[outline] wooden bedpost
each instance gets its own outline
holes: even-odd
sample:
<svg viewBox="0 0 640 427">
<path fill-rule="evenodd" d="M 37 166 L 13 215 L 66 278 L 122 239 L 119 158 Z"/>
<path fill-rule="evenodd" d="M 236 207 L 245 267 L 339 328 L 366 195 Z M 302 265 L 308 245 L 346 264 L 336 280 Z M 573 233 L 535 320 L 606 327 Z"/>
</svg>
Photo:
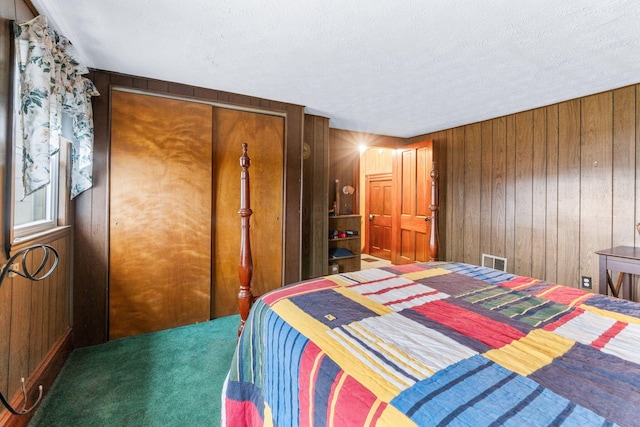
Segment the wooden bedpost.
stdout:
<svg viewBox="0 0 640 427">
<path fill-rule="evenodd" d="M 251 284 L 253 269 L 249 230 L 250 232 L 250 217 L 253 213 L 250 207 L 250 182 L 249 175 L 250 159 L 247 153 L 247 143 L 242 144 L 243 153 L 240 158 L 241 174 L 241 192 L 240 209 L 238 212 L 241 218 L 241 231 L 240 258 L 238 268 L 240 287 L 238 295 L 239 310 L 241 318 L 241 322 L 238 331 L 238 335 L 240 335 L 247 319 L 253 300 L 253 296 L 251 290 Z"/>
<path fill-rule="evenodd" d="M 430 241 L 429 247 L 430 249 L 430 261 L 437 261 L 438 259 L 439 244 L 438 229 L 438 215 L 439 205 L 438 182 L 438 174 L 436 166 L 436 162 L 432 162 L 432 169 L 430 174 L 431 178 L 431 204 L 429 207 L 431 211 L 431 218 Z"/>
</svg>

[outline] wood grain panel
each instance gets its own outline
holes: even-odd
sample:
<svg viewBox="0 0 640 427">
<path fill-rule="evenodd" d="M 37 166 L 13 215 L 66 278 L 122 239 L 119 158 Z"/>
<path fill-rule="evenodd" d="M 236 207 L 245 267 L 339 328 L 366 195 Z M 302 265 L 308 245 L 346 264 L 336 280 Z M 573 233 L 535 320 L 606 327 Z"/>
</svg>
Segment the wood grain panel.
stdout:
<svg viewBox="0 0 640 427">
<path fill-rule="evenodd" d="M 561 172 L 558 181 L 558 250 L 557 277 L 558 283 L 575 286 L 579 279 L 580 252 L 579 247 L 580 236 L 579 219 L 575 214 L 579 212 L 580 204 L 580 100 L 572 100 L 559 104 L 559 124 L 558 130 L 559 140 L 558 167 Z"/>
<path fill-rule="evenodd" d="M 9 331 L 10 342 L 9 349 L 9 364 L 8 387 L 10 395 L 20 389 L 21 377 L 28 378 L 29 374 L 29 354 L 30 346 L 31 310 L 32 306 L 31 293 L 31 285 L 30 280 L 17 276 L 4 285 L 11 285 L 11 323 Z"/>
<path fill-rule="evenodd" d="M 547 143 L 546 168 L 546 204 L 545 241 L 546 245 L 545 250 L 545 273 L 542 277 L 553 282 L 557 282 L 558 244 L 558 159 L 559 142 L 558 133 L 558 105 L 554 105 L 546 108 L 547 125 L 546 132 Z"/>
<path fill-rule="evenodd" d="M 547 175 L 546 164 L 546 132 L 547 128 L 546 121 L 546 108 L 533 110 L 533 145 L 532 168 L 532 212 L 531 251 L 531 277 L 544 277 L 545 273 L 546 259 L 545 251 L 546 249 L 546 238 L 545 234 L 546 220 L 546 179 Z"/>
<path fill-rule="evenodd" d="M 108 183 L 110 128 L 108 120 L 110 116 L 110 96 L 100 96 L 92 98 L 94 117 L 94 136 L 93 181 L 92 188 L 79 195 L 75 200 L 74 247 L 74 298 L 74 345 L 83 346 L 101 343 L 107 340 L 108 334 Z M 101 94 L 109 94 L 111 81 L 110 74 L 95 71 L 93 81 Z"/>
<path fill-rule="evenodd" d="M 506 120 L 504 117 L 493 120 L 493 141 L 492 148 L 493 168 L 492 195 L 491 206 L 492 204 L 491 219 L 492 242 L 490 255 L 491 254 L 503 257 L 506 255 L 506 190 L 507 175 L 506 177 L 507 157 Z"/>
<path fill-rule="evenodd" d="M 252 289 L 254 295 L 260 295 L 283 285 L 283 218 L 284 188 L 283 175 L 284 165 L 284 121 L 281 117 L 218 108 L 214 109 L 214 147 L 215 235 L 213 240 L 214 296 L 213 316 L 218 317 L 237 313 L 237 268 L 240 244 L 238 211 L 239 205 L 238 197 L 240 185 L 238 159 L 241 153 L 241 143 L 248 143 L 248 152 L 251 159 L 250 174 L 252 216 L 250 222 L 250 234 L 253 256 L 253 274 Z"/>
<path fill-rule="evenodd" d="M 480 227 L 480 254 L 484 253 L 491 254 L 492 236 L 492 212 L 493 168 L 493 152 L 492 145 L 493 121 L 486 121 L 481 123 L 481 167 L 480 190 L 480 210 L 479 215 Z"/>
<path fill-rule="evenodd" d="M 43 343 L 47 340 L 47 336 L 44 332 L 43 314 L 45 302 L 42 282 L 30 282 L 29 287 L 31 291 L 31 300 L 32 304 L 30 316 L 30 330 L 29 332 L 30 338 L 28 359 L 29 363 L 29 373 L 34 371 L 44 355 Z M 28 262 L 30 270 L 34 268 L 34 257 L 30 256 Z M 55 272 L 53 277 L 55 281 Z M 51 261 L 47 264 L 51 265 Z"/>
<path fill-rule="evenodd" d="M 610 247 L 612 239 L 611 233 L 612 227 L 612 219 L 611 210 L 593 209 L 599 205 L 612 207 L 613 198 L 611 181 L 612 173 L 612 113 L 613 109 L 612 92 L 607 92 L 601 94 L 587 97 L 582 99 L 581 112 L 581 136 L 580 159 L 581 163 L 580 184 L 580 212 L 587 212 L 591 210 L 591 215 L 581 215 L 580 222 L 580 276 L 598 277 L 598 257 L 594 251 Z"/>
<path fill-rule="evenodd" d="M 211 229 L 212 107 L 207 105 L 119 91 L 112 91 L 112 126 L 111 155 L 109 335 L 111 339 L 170 328 L 208 320 L 210 311 L 211 261 Z"/>
<path fill-rule="evenodd" d="M 327 274 L 328 260 L 328 248 L 327 237 L 328 229 L 327 206 L 324 195 L 328 192 L 328 173 L 329 119 L 322 117 L 310 115 L 305 115 L 304 140 L 309 147 L 309 155 L 303 161 L 302 245 L 302 279 L 321 276 Z"/>
<path fill-rule="evenodd" d="M 635 230 L 635 213 L 633 209 L 629 209 L 629 199 L 635 195 L 636 187 L 635 164 L 636 152 L 634 127 L 636 111 L 635 112 L 636 98 L 635 87 L 632 86 L 613 91 L 613 143 L 612 166 L 613 170 L 612 207 L 612 238 L 611 247 L 622 245 L 627 246 L 634 246 L 636 237 L 640 236 Z"/>
<path fill-rule="evenodd" d="M 416 215 L 426 217 L 432 215 L 429 207 L 431 200 L 430 174 L 432 166 L 432 162 L 431 147 L 424 147 L 416 150 L 416 154 L 415 181 L 416 185 L 415 192 L 415 211 Z"/>
<path fill-rule="evenodd" d="M 481 139 L 481 125 L 477 122 L 476 124 L 465 126 L 464 173 L 465 178 L 464 182 L 465 194 L 463 222 L 464 232 L 464 262 L 476 265 L 480 263 L 479 251 L 480 251 L 480 226 L 481 191 L 481 150 L 482 146 Z"/>
<path fill-rule="evenodd" d="M 465 242 L 464 228 L 460 222 L 464 220 L 465 204 L 465 158 L 464 127 L 453 129 L 451 147 L 452 159 L 450 165 L 451 177 L 452 175 L 449 197 L 450 206 L 449 217 L 452 218 L 452 230 L 449 236 L 450 248 L 450 260 L 461 262 L 464 260 L 464 240 Z"/>
<path fill-rule="evenodd" d="M 428 252 L 429 244 L 429 236 L 424 233 L 420 233 L 416 232 L 414 237 L 415 243 L 414 242 L 415 248 L 415 252 L 414 257 L 416 262 L 425 262 L 429 261 L 429 250 Z"/>
<path fill-rule="evenodd" d="M 510 273 L 516 271 L 515 266 L 516 262 L 515 258 L 516 220 L 516 160 L 517 147 L 516 142 L 515 115 L 506 116 L 506 136 L 507 146 L 506 167 L 505 214 L 505 257 L 512 262 L 507 262 L 507 268 Z"/>
<path fill-rule="evenodd" d="M 10 351 L 10 334 L 5 333 L 0 340 L 0 391 L 6 396 L 8 395 L 9 379 L 10 365 L 9 367 Z M 12 311 L 11 307 L 12 303 L 11 295 L 12 287 L 11 280 L 6 280 L 4 284 L 0 287 L 0 328 L 4 331 L 10 331 L 12 316 Z"/>
<path fill-rule="evenodd" d="M 514 115 L 515 142 L 515 207 L 514 230 L 514 246 L 515 250 L 514 265 L 515 271 L 521 271 L 524 276 L 531 276 L 532 236 L 533 190 L 532 184 L 533 180 L 533 111 L 528 111 Z"/>
<path fill-rule="evenodd" d="M 400 211 L 401 215 L 412 215 L 415 208 L 415 178 L 414 151 L 404 151 L 401 155 L 402 162 L 401 171 L 401 182 L 406 185 L 401 185 L 402 196 L 400 205 L 401 209 Z"/>
</svg>

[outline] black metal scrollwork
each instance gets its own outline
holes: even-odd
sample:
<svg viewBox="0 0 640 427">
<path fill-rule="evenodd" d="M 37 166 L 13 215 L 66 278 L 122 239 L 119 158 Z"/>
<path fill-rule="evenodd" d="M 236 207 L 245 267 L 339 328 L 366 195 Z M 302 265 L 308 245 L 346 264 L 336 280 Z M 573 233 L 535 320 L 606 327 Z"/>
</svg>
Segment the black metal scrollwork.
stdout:
<svg viewBox="0 0 640 427">
<path fill-rule="evenodd" d="M 45 279 L 51 275 L 58 265 L 59 259 L 59 255 L 54 247 L 44 244 L 35 244 L 19 251 L 10 257 L 0 273 L 0 288 L 6 277 L 12 273 L 28 279 L 32 281 L 40 281 Z M 21 386 L 23 397 L 23 403 L 20 409 L 13 408 L 4 395 L 0 392 L 0 400 L 5 407 L 14 415 L 23 415 L 32 411 L 40 402 L 42 398 L 43 390 L 42 385 L 39 386 L 39 395 L 35 402 L 31 406 L 27 408 L 27 396 L 24 377 L 21 380 Z M 35 253 L 42 251 L 42 258 L 38 266 L 31 272 L 27 262 L 29 253 Z M 48 261 L 53 256 L 53 261 L 50 267 L 45 271 Z M 20 263 L 21 268 L 14 267 L 15 263 L 21 257 Z"/>
</svg>

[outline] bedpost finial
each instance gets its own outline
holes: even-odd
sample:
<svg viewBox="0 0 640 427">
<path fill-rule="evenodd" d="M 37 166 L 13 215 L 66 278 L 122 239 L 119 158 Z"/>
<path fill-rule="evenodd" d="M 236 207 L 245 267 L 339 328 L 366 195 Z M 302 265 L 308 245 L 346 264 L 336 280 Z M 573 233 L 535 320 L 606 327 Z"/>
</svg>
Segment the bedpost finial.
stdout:
<svg viewBox="0 0 640 427">
<path fill-rule="evenodd" d="M 248 144 L 246 143 L 242 143 L 242 148 L 243 152 L 241 157 L 240 158 L 240 164 L 242 168 L 246 168 L 250 167 L 250 158 L 248 155 Z"/>
</svg>

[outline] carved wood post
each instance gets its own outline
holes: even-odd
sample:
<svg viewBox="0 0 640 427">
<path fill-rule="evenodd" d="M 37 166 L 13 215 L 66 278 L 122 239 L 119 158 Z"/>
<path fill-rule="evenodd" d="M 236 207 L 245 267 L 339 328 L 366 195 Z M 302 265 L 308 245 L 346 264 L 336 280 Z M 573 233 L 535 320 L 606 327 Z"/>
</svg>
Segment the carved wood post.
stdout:
<svg viewBox="0 0 640 427">
<path fill-rule="evenodd" d="M 432 162 L 432 169 L 430 175 L 432 180 L 431 185 L 431 204 L 429 207 L 431 211 L 431 218 L 430 241 L 429 248 L 430 246 L 430 261 L 437 261 L 438 259 L 439 244 L 438 227 L 438 214 L 439 206 L 438 183 L 438 174 L 436 166 L 436 162 Z"/>
<path fill-rule="evenodd" d="M 253 269 L 249 230 L 250 232 L 250 217 L 253 213 L 250 207 L 250 182 L 249 175 L 250 159 L 247 153 L 247 143 L 242 144 L 243 153 L 240 158 L 241 174 L 241 198 L 239 214 L 241 218 L 241 233 L 240 258 L 238 268 L 240 287 L 238 295 L 239 310 L 241 318 L 241 322 L 238 331 L 238 336 L 241 333 L 247 319 L 253 300 L 253 296 L 251 290 L 251 284 Z"/>
</svg>

